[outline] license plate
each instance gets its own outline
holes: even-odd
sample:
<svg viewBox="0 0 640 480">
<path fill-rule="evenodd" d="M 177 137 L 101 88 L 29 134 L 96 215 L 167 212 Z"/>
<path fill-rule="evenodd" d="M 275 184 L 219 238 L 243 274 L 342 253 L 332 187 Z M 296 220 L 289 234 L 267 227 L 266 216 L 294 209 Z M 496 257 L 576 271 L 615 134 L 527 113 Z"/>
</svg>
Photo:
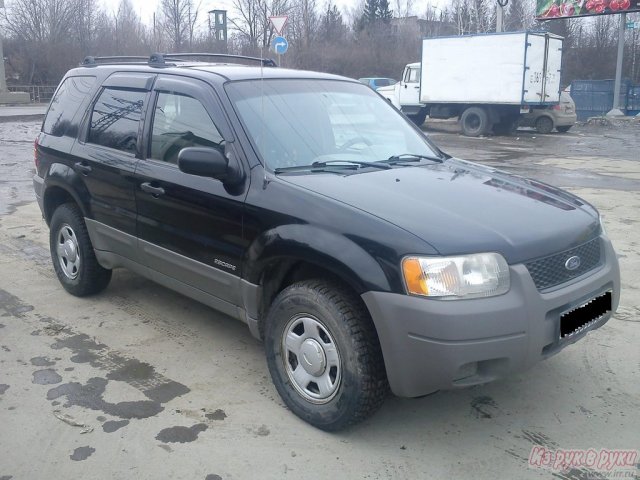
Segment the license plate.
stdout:
<svg viewBox="0 0 640 480">
<path fill-rule="evenodd" d="M 612 307 L 612 293 L 609 291 L 601 295 L 593 298 L 584 304 L 560 315 L 560 339 L 563 340 L 571 337 L 585 330 L 602 318 L 602 316 L 610 312 Z"/>
</svg>

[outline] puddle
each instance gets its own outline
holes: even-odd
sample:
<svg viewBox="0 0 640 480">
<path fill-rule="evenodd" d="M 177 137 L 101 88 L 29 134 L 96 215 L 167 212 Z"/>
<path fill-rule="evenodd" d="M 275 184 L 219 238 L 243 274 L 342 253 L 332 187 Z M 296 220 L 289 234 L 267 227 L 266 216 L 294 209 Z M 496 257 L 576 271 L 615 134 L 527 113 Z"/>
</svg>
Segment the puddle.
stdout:
<svg viewBox="0 0 640 480">
<path fill-rule="evenodd" d="M 165 409 L 161 404 L 152 400 L 134 401 L 125 401 L 117 403 L 111 403 L 104 400 L 103 395 L 105 391 L 108 380 L 103 378 L 95 377 L 88 380 L 85 386 L 77 382 L 73 382 L 61 385 L 50 390 L 47 394 L 47 400 L 54 400 L 62 397 L 66 397 L 66 402 L 63 406 L 65 407 L 78 406 L 102 412 L 109 415 L 125 419 L 130 419 L 134 418 L 139 419 L 153 417 Z"/>
<path fill-rule="evenodd" d="M 108 421 L 104 423 L 102 427 L 104 432 L 108 433 L 112 433 L 128 425 L 129 424 L 129 420 L 123 420 L 119 421 Z"/>
<path fill-rule="evenodd" d="M 83 447 L 79 447 L 75 449 L 72 455 L 70 455 L 70 459 L 74 461 L 81 461 L 86 459 L 92 455 L 96 451 L 93 447 L 85 446 Z"/>
<path fill-rule="evenodd" d="M 55 365 L 56 362 L 50 360 L 46 357 L 41 356 L 39 357 L 35 357 L 30 359 L 30 361 L 33 366 L 43 367 L 41 366 L 50 366 Z"/>
<path fill-rule="evenodd" d="M 210 420 L 214 420 L 219 421 L 223 420 L 228 417 L 227 416 L 224 410 L 218 409 L 214 411 L 215 412 L 205 414 L 205 417 Z"/>
<path fill-rule="evenodd" d="M 48 385 L 60 383 L 62 381 L 62 377 L 53 369 L 44 369 L 33 372 L 33 376 L 32 383 L 42 385 Z"/>
<path fill-rule="evenodd" d="M 204 431 L 208 428 L 206 424 L 200 423 L 190 427 L 178 426 L 162 429 L 155 438 L 160 441 L 166 443 L 186 443 L 195 441 L 198 437 L 199 433 Z"/>
</svg>

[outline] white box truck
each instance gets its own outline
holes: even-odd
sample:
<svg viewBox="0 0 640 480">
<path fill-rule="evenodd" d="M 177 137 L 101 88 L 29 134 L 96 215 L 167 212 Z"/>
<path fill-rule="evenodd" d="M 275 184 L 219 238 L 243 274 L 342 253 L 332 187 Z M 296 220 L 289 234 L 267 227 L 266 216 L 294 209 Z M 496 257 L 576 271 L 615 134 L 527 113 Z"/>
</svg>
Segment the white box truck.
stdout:
<svg viewBox="0 0 640 480">
<path fill-rule="evenodd" d="M 418 124 L 422 124 L 428 114 L 432 118 L 459 118 L 462 131 L 467 136 L 478 136 L 492 132 L 502 134 L 515 130 L 519 115 L 533 108 L 542 108 L 559 103 L 563 38 L 545 32 L 516 32 L 428 38 L 423 39 L 421 62 L 407 65 L 400 82 L 392 86 L 379 88 L 377 91 Z"/>
</svg>

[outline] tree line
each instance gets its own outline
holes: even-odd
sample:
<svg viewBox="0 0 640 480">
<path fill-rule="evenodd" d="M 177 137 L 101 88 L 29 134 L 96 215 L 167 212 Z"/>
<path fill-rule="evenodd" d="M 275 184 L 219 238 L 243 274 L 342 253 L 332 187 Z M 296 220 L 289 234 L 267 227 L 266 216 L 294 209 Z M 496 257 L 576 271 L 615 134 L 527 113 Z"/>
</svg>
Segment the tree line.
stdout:
<svg viewBox="0 0 640 480">
<path fill-rule="evenodd" d="M 6 68 L 9 84 L 56 85 L 65 72 L 85 56 L 148 55 L 153 52 L 212 52 L 275 57 L 269 48 L 275 34 L 267 19 L 271 15 L 289 15 L 285 34 L 291 48 L 280 60 L 284 66 L 330 72 L 355 78 L 369 76 L 399 78 L 405 63 L 419 61 L 422 37 L 429 36 L 470 34 L 496 31 L 496 0 L 450 0 L 440 9 L 412 0 L 362 0 L 358 6 L 348 11 L 341 10 L 330 0 L 232 0 L 233 9 L 228 12 L 228 42 L 222 45 L 210 32 L 208 13 L 194 0 L 160 0 L 157 11 L 151 19 L 141 19 L 129 0 L 121 0 L 115 12 L 108 11 L 99 0 L 6 0 L 6 7 L 1 16 Z M 555 20 L 542 23 L 534 21 L 535 0 L 510 0 L 505 10 L 505 31 L 545 30 L 565 36 L 563 84 L 567 84 L 576 79 L 594 79 L 613 78 L 616 59 L 618 16 L 603 16 L 586 19 Z M 640 29 L 626 30 L 624 77 L 640 84 Z"/>
</svg>

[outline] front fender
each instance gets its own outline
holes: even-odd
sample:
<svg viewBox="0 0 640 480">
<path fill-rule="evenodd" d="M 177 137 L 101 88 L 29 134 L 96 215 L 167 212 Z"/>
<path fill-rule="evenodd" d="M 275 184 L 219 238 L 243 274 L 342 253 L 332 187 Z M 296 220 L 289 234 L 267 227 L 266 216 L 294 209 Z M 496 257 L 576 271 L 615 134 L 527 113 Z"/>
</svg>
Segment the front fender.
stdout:
<svg viewBox="0 0 640 480">
<path fill-rule="evenodd" d="M 290 224 L 276 227 L 263 233 L 252 242 L 244 259 L 243 278 L 249 282 L 257 285 L 266 268 L 278 261 L 296 259 L 317 265 L 330 271 L 347 282 L 360 294 L 369 291 L 391 291 L 389 279 L 376 259 L 371 256 L 366 250 L 349 238 L 318 227 L 306 224 Z"/>
</svg>

